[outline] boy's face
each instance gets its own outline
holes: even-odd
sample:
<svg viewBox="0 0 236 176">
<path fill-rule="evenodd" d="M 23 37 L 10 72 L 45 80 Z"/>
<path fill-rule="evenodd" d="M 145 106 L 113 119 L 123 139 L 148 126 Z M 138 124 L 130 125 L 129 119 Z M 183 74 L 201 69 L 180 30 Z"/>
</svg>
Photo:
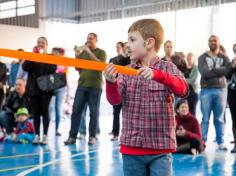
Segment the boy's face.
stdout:
<svg viewBox="0 0 236 176">
<path fill-rule="evenodd" d="M 139 32 L 135 31 L 133 32 L 128 33 L 128 45 L 127 43 L 128 54 L 130 57 L 131 61 L 136 61 L 141 60 L 146 56 L 147 52 L 147 51 L 144 39 L 143 38 Z"/>
<path fill-rule="evenodd" d="M 29 117 L 26 115 L 19 115 L 16 120 L 18 122 L 23 122 Z"/>
</svg>

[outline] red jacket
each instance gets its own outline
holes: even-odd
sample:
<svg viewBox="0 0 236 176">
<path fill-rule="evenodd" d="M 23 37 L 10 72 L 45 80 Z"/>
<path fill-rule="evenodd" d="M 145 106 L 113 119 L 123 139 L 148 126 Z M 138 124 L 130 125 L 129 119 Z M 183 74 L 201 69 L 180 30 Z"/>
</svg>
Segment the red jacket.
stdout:
<svg viewBox="0 0 236 176">
<path fill-rule="evenodd" d="M 180 125 L 186 130 L 186 135 L 183 137 L 177 137 L 177 140 L 178 144 L 182 144 L 187 142 L 192 139 L 195 139 L 202 140 L 202 138 L 200 126 L 198 120 L 192 114 L 188 113 L 186 116 L 182 117 L 178 115 L 176 117 L 176 128 L 177 130 Z"/>
</svg>

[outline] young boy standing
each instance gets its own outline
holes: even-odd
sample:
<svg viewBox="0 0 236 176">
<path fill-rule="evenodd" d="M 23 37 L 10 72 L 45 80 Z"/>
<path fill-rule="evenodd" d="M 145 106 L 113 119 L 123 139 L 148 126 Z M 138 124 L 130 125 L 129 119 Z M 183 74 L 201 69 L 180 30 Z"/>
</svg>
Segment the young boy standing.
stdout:
<svg viewBox="0 0 236 176">
<path fill-rule="evenodd" d="M 171 153 L 175 151 L 176 147 L 175 130 L 175 120 L 173 106 L 173 93 L 183 98 L 188 92 L 187 84 L 182 74 L 172 63 L 164 61 L 157 57 L 156 54 L 160 47 L 163 41 L 163 29 L 160 23 L 154 19 L 142 19 L 132 24 L 128 31 L 128 51 L 131 61 L 130 67 L 138 69 L 138 75 L 132 76 L 119 74 L 117 78 L 117 71 L 113 64 L 109 64 L 104 71 L 104 75 L 106 79 L 106 92 L 108 100 L 113 106 L 122 102 L 123 112 L 122 128 L 120 140 L 120 151 L 122 154 L 124 175 L 127 176 L 133 175 L 138 176 L 150 175 L 151 176 L 168 176 L 172 175 L 172 158 Z"/>
</svg>

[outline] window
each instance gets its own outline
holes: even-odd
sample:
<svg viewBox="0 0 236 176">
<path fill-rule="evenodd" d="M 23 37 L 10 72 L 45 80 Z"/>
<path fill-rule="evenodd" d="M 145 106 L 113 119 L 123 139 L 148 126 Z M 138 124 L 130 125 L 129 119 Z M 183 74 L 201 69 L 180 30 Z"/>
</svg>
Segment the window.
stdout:
<svg viewBox="0 0 236 176">
<path fill-rule="evenodd" d="M 17 7 L 19 8 L 29 6 L 34 6 L 35 4 L 35 0 L 18 0 L 17 3 Z"/>
<path fill-rule="evenodd" d="M 16 1 L 11 1 L 0 3 L 0 19 L 9 18 L 13 17 L 22 16 L 26 15 L 35 14 L 35 0 L 14 0 Z"/>
</svg>

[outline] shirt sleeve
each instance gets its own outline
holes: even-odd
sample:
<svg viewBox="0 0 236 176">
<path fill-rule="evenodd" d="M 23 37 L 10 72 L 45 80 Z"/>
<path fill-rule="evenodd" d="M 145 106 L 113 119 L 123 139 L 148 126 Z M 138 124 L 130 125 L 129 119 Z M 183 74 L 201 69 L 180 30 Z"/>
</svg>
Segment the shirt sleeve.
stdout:
<svg viewBox="0 0 236 176">
<path fill-rule="evenodd" d="M 188 86 L 186 80 L 184 78 L 177 75 L 173 75 L 167 72 L 160 70 L 155 70 L 153 71 L 154 73 L 153 80 L 154 80 L 161 83 L 165 85 L 175 94 L 181 97 L 185 97 L 188 93 Z"/>
<path fill-rule="evenodd" d="M 118 90 L 118 84 L 117 82 L 113 83 L 111 83 L 107 81 L 106 82 L 106 96 L 109 103 L 113 105 L 116 105 L 121 103 L 121 97 Z"/>
</svg>

